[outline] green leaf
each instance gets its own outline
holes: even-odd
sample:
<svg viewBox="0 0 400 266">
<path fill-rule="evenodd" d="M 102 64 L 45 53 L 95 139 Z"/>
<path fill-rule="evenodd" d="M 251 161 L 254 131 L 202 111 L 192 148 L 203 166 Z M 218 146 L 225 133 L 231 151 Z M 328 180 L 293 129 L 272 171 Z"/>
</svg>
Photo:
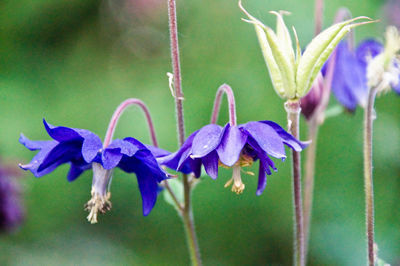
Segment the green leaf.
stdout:
<svg viewBox="0 0 400 266">
<path fill-rule="evenodd" d="M 296 75 L 297 91 L 296 97 L 300 98 L 306 95 L 310 89 L 312 84 L 321 68 L 340 41 L 352 28 L 368 23 L 376 22 L 374 21 L 370 21 L 352 24 L 351 23 L 358 20 L 365 19 L 372 20 L 366 17 L 359 17 L 339 23 L 333 25 L 316 36 L 307 47 L 301 58 L 298 66 Z"/>
</svg>

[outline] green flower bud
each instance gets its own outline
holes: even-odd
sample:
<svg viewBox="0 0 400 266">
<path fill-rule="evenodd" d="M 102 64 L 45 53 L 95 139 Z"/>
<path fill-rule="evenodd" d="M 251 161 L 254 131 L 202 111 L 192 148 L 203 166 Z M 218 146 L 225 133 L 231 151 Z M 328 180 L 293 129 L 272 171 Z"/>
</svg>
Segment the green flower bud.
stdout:
<svg viewBox="0 0 400 266">
<path fill-rule="evenodd" d="M 359 17 L 335 24 L 319 34 L 311 41 L 302 56 L 298 39 L 294 27 L 293 30 L 296 42 L 296 54 L 294 51 L 289 31 L 283 20 L 282 14 L 289 13 L 283 11 L 279 12 L 271 11 L 277 18 L 277 28 L 276 33 L 271 29 L 252 16 L 245 10 L 241 4 L 241 0 L 239 0 L 239 6 L 249 19 L 245 21 L 254 25 L 267 67 L 275 90 L 279 96 L 285 99 L 296 100 L 305 96 L 309 91 L 317 75 L 328 58 L 338 44 L 351 29 L 360 25 L 373 22 L 375 21 L 367 21 L 356 23 L 355 22 L 361 20 L 372 20 L 367 17 Z"/>
</svg>

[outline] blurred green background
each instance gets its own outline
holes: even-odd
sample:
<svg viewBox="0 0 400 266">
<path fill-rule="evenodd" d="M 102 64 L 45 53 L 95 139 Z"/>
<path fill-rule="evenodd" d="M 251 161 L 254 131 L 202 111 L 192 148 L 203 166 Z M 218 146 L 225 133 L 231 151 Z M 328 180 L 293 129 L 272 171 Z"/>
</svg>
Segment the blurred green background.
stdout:
<svg viewBox="0 0 400 266">
<path fill-rule="evenodd" d="M 35 155 L 17 142 L 21 132 L 31 139 L 49 139 L 42 125 L 42 117 L 53 124 L 88 129 L 103 137 L 112 114 L 117 105 L 127 97 L 141 98 L 150 107 L 161 147 L 172 151 L 177 148 L 174 103 L 168 88 L 167 72 L 171 72 L 166 11 L 167 0 L 35 0 L 3 0 L 0 4 L 0 122 L 1 126 L 0 155 L 7 162 L 28 162 Z M 72 183 L 66 181 L 67 165 L 38 180 L 26 172 L 21 180 L 26 208 L 26 220 L 20 229 L 9 235 L 0 235 L 0 265 L 187 265 L 189 261 L 182 224 L 174 209 L 161 198 L 148 218 L 141 215 L 141 201 L 135 177 L 116 169 L 111 190 L 113 209 L 100 217 L 98 225 L 89 225 L 82 205 L 90 198 L 91 170 Z M 187 1 L 178 0 L 178 12 L 186 128 L 187 135 L 209 122 L 214 95 L 218 86 L 226 81 L 235 91 L 239 123 L 254 120 L 272 120 L 286 126 L 283 102 L 273 91 L 253 27 L 239 20 L 243 17 L 237 6 L 237 1 Z M 222 187 L 231 175 L 230 170 L 222 170 L 216 182 L 205 176 L 195 190 L 193 196 L 195 219 L 204 265 L 292 265 L 292 208 L 290 164 L 276 161 L 279 171 L 268 178 L 268 186 L 262 196 L 256 197 L 256 177 L 244 176 L 246 192 L 239 196 Z M 310 248 L 310 265 L 365 265 L 364 203 L 362 169 L 362 110 L 358 110 L 354 116 L 346 114 L 327 120 L 319 134 L 314 210 Z M 392 92 L 377 99 L 377 118 L 374 131 L 374 164 L 376 208 L 376 238 L 382 258 L 393 265 L 400 265 L 400 209 L 398 203 L 400 192 L 400 169 L 399 162 L 400 140 L 400 98 Z M 251 13 L 269 25 L 275 25 L 275 19 L 268 10 L 287 10 L 293 13 L 285 19 L 288 25 L 295 25 L 303 48 L 311 39 L 314 31 L 313 1 L 282 1 L 248 0 L 243 2 Z M 330 24 L 338 7 L 346 5 L 355 16 L 363 15 L 383 19 L 381 23 L 360 27 L 356 33 L 357 41 L 366 37 L 381 37 L 385 26 L 382 1 L 374 0 L 326 1 L 324 27 Z M 148 129 L 138 108 L 130 108 L 121 119 L 115 137 L 133 136 L 149 144 Z M 228 118 L 224 102 L 219 122 L 224 125 Z M 306 139 L 306 128 L 303 120 L 302 138 Z"/>
</svg>

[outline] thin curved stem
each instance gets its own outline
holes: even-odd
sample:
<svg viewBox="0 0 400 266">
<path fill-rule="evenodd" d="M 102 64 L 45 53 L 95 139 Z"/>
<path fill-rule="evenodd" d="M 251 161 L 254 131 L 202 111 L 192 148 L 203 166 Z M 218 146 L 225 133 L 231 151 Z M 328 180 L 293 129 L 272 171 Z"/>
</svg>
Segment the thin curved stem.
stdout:
<svg viewBox="0 0 400 266">
<path fill-rule="evenodd" d="M 145 115 L 146 121 L 148 125 L 151 139 L 153 146 L 158 147 L 158 143 L 153 123 L 150 112 L 148 108 L 144 102 L 139 99 L 133 98 L 129 98 L 121 103 L 117 108 L 114 113 L 111 119 L 106 133 L 105 140 L 103 146 L 105 149 L 109 145 L 113 137 L 119 119 L 123 113 L 129 106 L 133 105 L 137 105 L 142 110 Z M 164 180 L 163 184 L 164 186 L 170 194 L 178 209 L 183 209 L 169 185 L 168 180 Z"/>
<path fill-rule="evenodd" d="M 366 214 L 366 225 L 367 243 L 368 265 L 373 266 L 375 265 L 374 242 L 374 195 L 373 190 L 372 159 L 372 135 L 374 115 L 374 105 L 375 97 L 377 92 L 377 88 L 371 88 L 369 92 L 368 99 L 367 107 L 364 111 L 364 180 L 365 192 Z"/>
<path fill-rule="evenodd" d="M 228 85 L 226 84 L 222 84 L 218 89 L 215 97 L 212 115 L 211 120 L 211 124 L 216 124 L 218 119 L 223 94 L 225 93 L 227 97 L 229 108 L 229 117 L 230 125 L 233 126 L 237 125 L 236 109 L 235 102 L 234 94 L 232 88 Z"/>
<path fill-rule="evenodd" d="M 183 145 L 185 138 L 183 103 L 183 94 L 181 84 L 181 75 L 179 54 L 178 33 L 177 27 L 176 6 L 175 0 L 168 0 L 168 8 L 169 26 L 170 34 L 171 54 L 173 73 L 174 80 L 175 100 L 177 124 L 178 140 L 179 146 Z M 184 204 L 182 214 L 183 223 L 184 223 L 188 246 L 192 264 L 197 266 L 202 264 L 200 254 L 191 206 L 191 187 L 187 175 L 183 173 L 184 199 Z"/>
<path fill-rule="evenodd" d="M 294 261 L 296 266 L 305 266 L 304 243 L 303 216 L 302 205 L 301 182 L 301 157 L 299 152 L 292 150 L 292 160 L 293 190 L 294 221 L 294 233 L 295 237 L 294 250 Z M 301 110 L 299 101 L 292 101 L 288 100 L 284 105 L 287 112 L 288 126 L 288 131 L 297 139 L 299 139 L 299 119 Z"/>
<path fill-rule="evenodd" d="M 146 122 L 148 123 L 149 130 L 152 142 L 153 145 L 157 147 L 158 145 L 153 122 L 148 108 L 143 101 L 140 100 L 135 98 L 129 98 L 124 101 L 118 106 L 113 115 L 110 121 L 105 137 L 103 148 L 106 148 L 110 143 L 113 137 L 116 127 L 117 124 L 122 114 L 126 109 L 128 107 L 132 105 L 136 105 L 141 108 L 141 109 L 144 113 L 146 118 Z"/>
</svg>

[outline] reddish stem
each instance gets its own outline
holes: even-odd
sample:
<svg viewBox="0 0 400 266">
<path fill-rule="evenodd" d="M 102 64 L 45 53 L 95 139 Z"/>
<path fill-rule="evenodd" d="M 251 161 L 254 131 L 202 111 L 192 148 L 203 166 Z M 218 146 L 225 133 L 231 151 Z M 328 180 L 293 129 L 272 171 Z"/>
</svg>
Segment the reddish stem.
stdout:
<svg viewBox="0 0 400 266">
<path fill-rule="evenodd" d="M 229 108 L 229 117 L 230 125 L 233 126 L 237 126 L 236 110 L 234 94 L 232 89 L 229 85 L 225 84 L 222 84 L 218 89 L 215 98 L 211 121 L 212 124 L 216 124 L 219 115 L 220 107 L 222 101 L 222 97 L 224 93 L 226 94 L 228 102 Z"/>
<path fill-rule="evenodd" d="M 129 98 L 121 103 L 117 108 L 114 113 L 110 121 L 106 134 L 103 146 L 103 148 L 106 148 L 110 143 L 113 137 L 117 123 L 122 114 L 126 109 L 128 107 L 131 105 L 135 105 L 139 106 L 144 113 L 148 124 L 151 138 L 152 142 L 153 145 L 157 147 L 158 143 L 156 137 L 155 131 L 151 116 L 149 110 L 143 101 L 140 100 L 135 98 Z"/>
</svg>

